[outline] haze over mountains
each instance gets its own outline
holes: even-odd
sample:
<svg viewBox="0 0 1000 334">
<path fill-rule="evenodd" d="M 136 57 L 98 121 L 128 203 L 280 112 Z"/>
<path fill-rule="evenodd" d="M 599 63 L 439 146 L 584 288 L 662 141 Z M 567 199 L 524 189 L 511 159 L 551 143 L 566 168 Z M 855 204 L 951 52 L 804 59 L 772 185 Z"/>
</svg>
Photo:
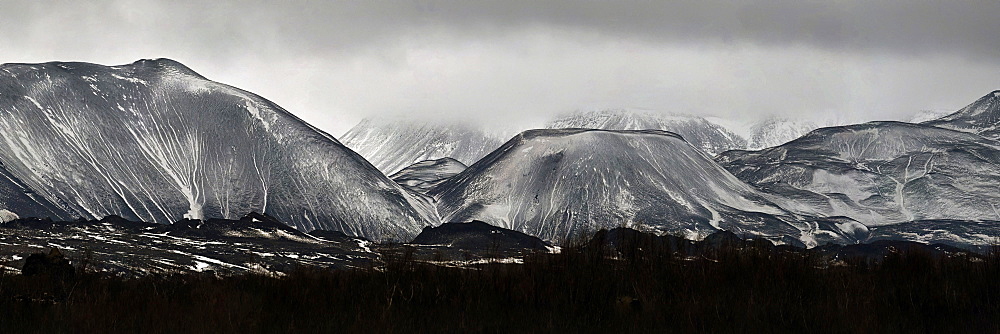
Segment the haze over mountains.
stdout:
<svg viewBox="0 0 1000 334">
<path fill-rule="evenodd" d="M 401 121 L 366 120 L 343 136 L 345 145 L 257 95 L 205 79 L 177 62 L 159 58 L 116 67 L 81 63 L 6 64 L 0 70 L 0 204 L 11 216 L 98 219 L 110 214 L 164 225 L 183 219 L 238 218 L 252 211 L 263 212 L 302 231 L 329 230 L 376 240 L 410 240 L 426 226 L 479 220 L 558 243 L 599 229 L 625 226 L 650 232 L 699 238 L 720 230 L 789 244 L 815 246 L 828 242 L 857 243 L 876 237 L 982 246 L 999 236 L 996 187 L 1000 174 L 996 127 L 999 95 L 996 91 L 952 115 L 924 123 L 878 122 L 815 129 L 818 124 L 775 118 L 744 126 L 723 125 L 725 121 L 700 117 L 617 110 L 572 113 L 550 122 L 543 129 L 505 135 L 505 130 Z"/>
<path fill-rule="evenodd" d="M 385 173 L 392 174 L 416 162 L 449 157 L 469 166 L 488 154 L 513 135 L 527 129 L 515 130 L 501 127 L 489 128 L 477 125 L 441 121 L 437 122 L 403 117 L 389 117 L 378 119 L 364 119 L 341 137 L 343 143 L 363 156 Z M 750 125 L 740 124 L 723 119 L 631 109 L 606 109 L 567 113 L 537 127 L 550 129 L 573 128 L 616 130 L 634 130 L 657 129 L 676 133 L 696 147 L 712 155 L 734 149 L 759 149 L 785 143 L 821 126 L 816 123 L 777 117 L 769 117 Z"/>
<path fill-rule="evenodd" d="M 403 118 L 392 118 L 388 119 L 365 119 L 342 136 L 343 143 L 363 156 L 385 174 L 390 175 L 416 162 L 445 158 L 452 158 L 466 165 L 472 164 L 500 145 L 510 134 L 497 134 L 465 124 L 437 124 L 419 120 Z"/>
</svg>

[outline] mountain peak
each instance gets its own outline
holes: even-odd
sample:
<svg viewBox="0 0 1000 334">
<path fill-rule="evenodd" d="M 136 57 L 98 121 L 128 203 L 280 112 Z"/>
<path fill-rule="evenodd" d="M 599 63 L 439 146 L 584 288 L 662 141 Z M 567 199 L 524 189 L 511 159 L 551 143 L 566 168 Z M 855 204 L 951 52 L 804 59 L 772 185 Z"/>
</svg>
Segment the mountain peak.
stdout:
<svg viewBox="0 0 1000 334">
<path fill-rule="evenodd" d="M 153 68 L 165 71 L 198 77 L 198 78 L 205 79 L 204 77 L 185 65 L 175 60 L 167 58 L 158 58 L 154 59 L 141 59 L 129 65 L 138 68 Z"/>
<path fill-rule="evenodd" d="M 924 122 L 926 124 L 960 131 L 976 133 L 988 138 L 996 139 L 1000 139 L 1000 90 L 995 90 L 963 108 L 953 113 L 932 121 Z"/>
<path fill-rule="evenodd" d="M 129 64 L 110 66 L 84 62 L 71 62 L 55 61 L 43 63 L 5 63 L 0 65 L 1 69 L 11 74 L 18 73 L 41 71 L 49 73 L 56 73 L 60 72 L 88 76 L 100 73 L 112 73 L 119 77 L 132 77 L 144 72 L 181 75 L 194 77 L 203 80 L 207 80 L 206 78 L 180 62 L 166 58 L 159 58 L 155 59 L 141 59 Z"/>
<path fill-rule="evenodd" d="M 158 223 L 171 223 L 182 217 L 201 219 L 233 219 L 248 211 L 264 212 L 304 231 L 316 229 L 335 230 L 372 239 L 409 239 L 435 218 L 430 203 L 393 182 L 339 142 L 258 95 L 204 79 L 179 62 L 168 59 L 149 59 L 119 66 L 107 66 L 85 63 L 52 63 L 5 66 L 0 73 L 0 162 L 0 204 L 21 203 L 14 207 L 0 207 L 24 216 L 56 205 L 61 216 L 95 218 L 110 215 Z"/>
</svg>

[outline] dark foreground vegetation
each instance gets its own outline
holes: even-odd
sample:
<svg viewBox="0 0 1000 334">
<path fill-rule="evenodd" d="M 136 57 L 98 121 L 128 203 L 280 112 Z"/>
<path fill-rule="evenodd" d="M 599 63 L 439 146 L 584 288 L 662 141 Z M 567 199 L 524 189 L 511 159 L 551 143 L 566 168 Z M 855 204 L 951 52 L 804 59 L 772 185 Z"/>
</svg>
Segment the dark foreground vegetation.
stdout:
<svg viewBox="0 0 1000 334">
<path fill-rule="evenodd" d="M 103 276 L 80 269 L 74 274 L 61 270 L 33 275 L 0 275 L 0 333 L 32 332 L 49 333 L 201 333 L 424 332 L 445 333 L 468 332 L 502 333 L 553 332 L 682 332 L 885 333 L 995 333 L 1000 331 L 1000 256 L 943 256 L 915 249 L 891 252 L 880 258 L 819 259 L 814 253 L 788 250 L 762 243 L 718 244 L 692 251 L 678 251 L 676 244 L 651 240 L 604 242 L 597 240 L 564 249 L 560 254 L 539 254 L 526 257 L 524 264 L 486 264 L 460 268 L 441 266 L 414 260 L 404 253 L 385 260 L 378 268 L 339 270 L 301 268 L 281 277 L 248 274 L 221 278 L 210 275 L 149 276 L 129 279 Z"/>
</svg>

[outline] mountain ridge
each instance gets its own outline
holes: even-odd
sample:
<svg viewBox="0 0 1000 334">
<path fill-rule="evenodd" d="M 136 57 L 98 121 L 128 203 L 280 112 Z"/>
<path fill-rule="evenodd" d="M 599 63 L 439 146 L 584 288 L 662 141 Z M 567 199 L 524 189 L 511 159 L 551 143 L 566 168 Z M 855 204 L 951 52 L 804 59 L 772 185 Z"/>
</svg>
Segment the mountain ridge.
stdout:
<svg viewBox="0 0 1000 334">
<path fill-rule="evenodd" d="M 10 172 L 39 195 L 59 205 L 74 216 L 92 218 L 115 214 L 132 219 L 168 223 L 183 216 L 197 219 L 205 217 L 229 218 L 238 212 L 265 211 L 303 230 L 329 228 L 375 239 L 409 237 L 437 218 L 428 200 L 390 181 L 363 158 L 327 134 L 265 99 L 244 90 L 211 81 L 175 61 L 160 58 L 115 67 L 84 63 L 7 64 L 0 69 L 0 113 L 7 121 L 0 125 L 0 159 Z"/>
<path fill-rule="evenodd" d="M 762 235 L 786 243 L 817 244 L 816 237 L 844 241 L 855 237 L 832 223 L 806 226 L 805 220 L 800 224 L 791 214 L 713 162 L 708 154 L 684 141 L 680 135 L 660 130 L 540 129 L 522 132 L 478 162 L 429 191 L 438 202 L 438 209 L 445 221 L 465 221 L 478 220 L 553 241 L 569 240 L 575 234 L 592 232 L 601 228 L 632 227 L 649 232 L 683 235 L 696 239 L 722 229 L 753 235 Z M 838 224 L 852 225 L 847 220 Z"/>
</svg>

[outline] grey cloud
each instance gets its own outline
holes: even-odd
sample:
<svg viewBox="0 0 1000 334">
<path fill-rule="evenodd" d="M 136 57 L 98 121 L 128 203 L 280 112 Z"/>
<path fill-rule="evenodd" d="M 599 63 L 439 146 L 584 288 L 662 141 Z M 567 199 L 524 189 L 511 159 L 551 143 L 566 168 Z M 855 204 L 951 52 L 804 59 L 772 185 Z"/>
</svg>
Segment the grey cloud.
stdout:
<svg viewBox="0 0 1000 334">
<path fill-rule="evenodd" d="M 995 19 L 1000 10 L 1000 1 L 814 1 L 790 0 L 748 2 L 744 1 L 681 0 L 677 1 L 434 1 L 394 2 L 336 3 L 319 7 L 300 2 L 278 8 L 259 8 L 268 16 L 281 22 L 278 28 L 282 36 L 290 36 L 299 47 L 343 47 L 372 42 L 414 29 L 443 28 L 459 34 L 488 35 L 509 32 L 524 27 L 559 27 L 589 31 L 617 38 L 639 38 L 655 42 L 687 42 L 694 43 L 747 41 L 753 43 L 776 45 L 800 44 L 837 50 L 862 49 L 902 53 L 951 52 L 995 59 L 1000 56 L 1000 20 Z"/>
<path fill-rule="evenodd" d="M 483 119 L 503 117 L 537 121 L 548 114 L 586 107 L 633 107 L 750 118 L 750 114 L 816 115 L 833 114 L 853 119 L 898 117 L 919 109 L 955 109 L 1000 86 L 999 1 L 685 1 L 301 1 L 157 1 L 153 0 L 43 1 L 0 0 L 0 62 L 37 62 L 53 60 L 75 60 L 114 64 L 155 57 L 175 58 L 210 78 L 259 93 L 332 133 L 340 133 L 363 116 L 388 113 L 416 113 L 435 117 Z"/>
<path fill-rule="evenodd" d="M 1000 1 L 819 1 L 785 0 L 747 2 L 702 0 L 692 1 L 383 1 L 342 2 L 296 1 L 166 2 L 135 1 L 61 2 L 5 2 L 0 5 L 4 21 L 0 25 L 5 35 L 32 36 L 30 29 L 56 28 L 46 33 L 65 35 L 59 42 L 75 44 L 81 35 L 96 37 L 102 34 L 127 38 L 135 37 L 194 48 L 208 48 L 226 54 L 257 47 L 267 51 L 285 49 L 305 52 L 350 50 L 397 39 L 402 35 L 437 30 L 465 38 L 487 38 L 504 33 L 516 33 L 527 26 L 582 30 L 617 38 L 637 38 L 658 43 L 747 42 L 768 45 L 804 45 L 835 50 L 869 50 L 904 54 L 945 52 L 992 59 L 1000 59 L 1000 20 L 995 19 L 1000 10 Z"/>
</svg>

